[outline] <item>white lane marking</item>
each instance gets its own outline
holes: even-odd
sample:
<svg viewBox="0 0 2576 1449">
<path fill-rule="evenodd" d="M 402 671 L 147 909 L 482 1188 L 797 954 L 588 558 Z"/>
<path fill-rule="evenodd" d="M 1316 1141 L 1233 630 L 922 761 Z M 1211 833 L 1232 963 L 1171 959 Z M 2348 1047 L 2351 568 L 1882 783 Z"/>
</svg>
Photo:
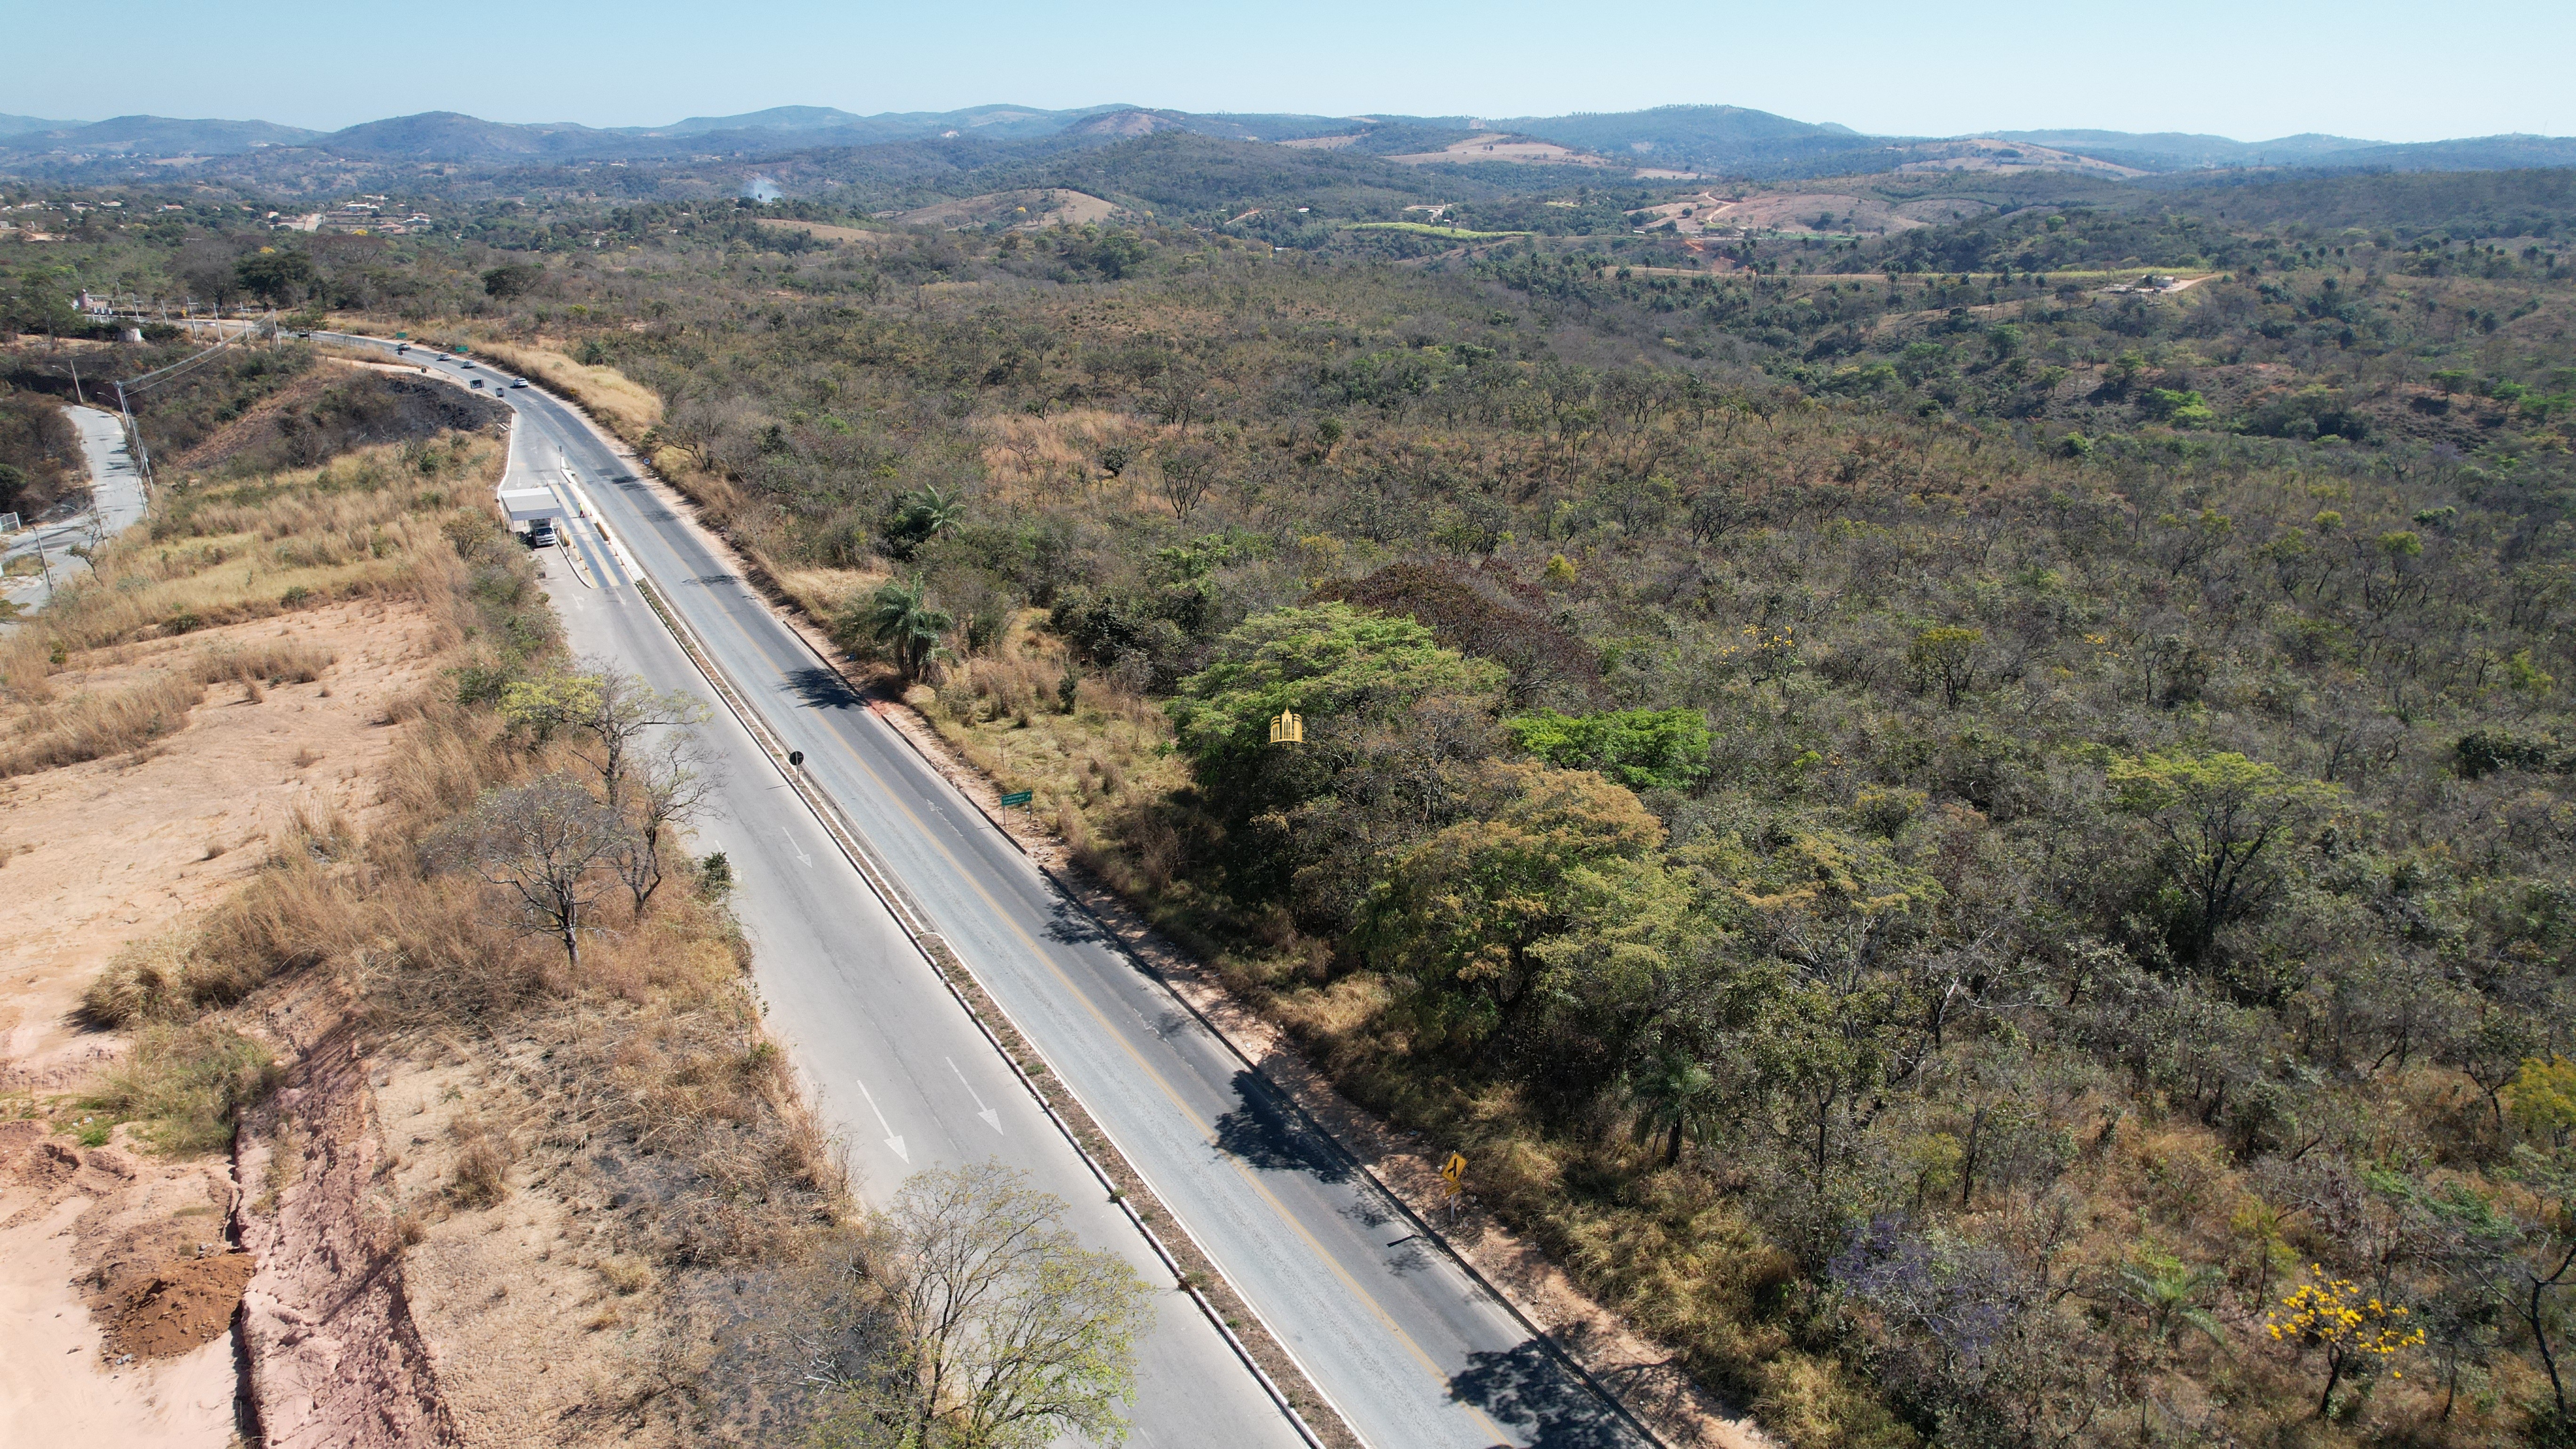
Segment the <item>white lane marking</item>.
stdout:
<svg viewBox="0 0 2576 1449">
<path fill-rule="evenodd" d="M 952 1070 L 977 1106 L 979 1116 L 998 1133 L 1002 1132 L 997 1111 L 988 1107 L 974 1090 L 952 1058 L 946 1058 Z"/>
<path fill-rule="evenodd" d="M 632 581 L 641 583 L 644 575 L 637 563 L 626 551 L 609 528 L 601 512 L 584 491 L 559 444 L 558 448 L 559 470 L 573 494 L 580 512 L 587 517 L 611 555 L 622 567 Z"/>
<path fill-rule="evenodd" d="M 909 1159 L 903 1138 L 893 1132 L 890 1124 L 875 1103 L 863 1080 L 856 1082 L 872 1113 L 876 1116 L 882 1130 L 886 1132 L 885 1144 L 908 1165 Z"/>
<path fill-rule="evenodd" d="M 803 865 L 809 868 L 814 864 L 813 860 L 794 840 L 792 835 L 786 827 L 780 826 L 782 838 L 786 840 L 792 850 Z"/>
</svg>

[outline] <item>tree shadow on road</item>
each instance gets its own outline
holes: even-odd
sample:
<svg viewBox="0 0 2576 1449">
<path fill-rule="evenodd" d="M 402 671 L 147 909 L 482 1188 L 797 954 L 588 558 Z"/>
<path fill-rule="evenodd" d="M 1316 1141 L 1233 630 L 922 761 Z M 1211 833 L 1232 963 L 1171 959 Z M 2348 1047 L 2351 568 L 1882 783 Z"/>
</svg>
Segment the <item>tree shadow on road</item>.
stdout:
<svg viewBox="0 0 2576 1449">
<path fill-rule="evenodd" d="M 1531 1434 L 1529 1442 L 1544 1449 L 1639 1449 L 1640 1441 L 1607 1405 L 1570 1374 L 1537 1340 L 1530 1340 L 1508 1351 L 1482 1351 L 1471 1356 L 1469 1367 L 1451 1378 L 1448 1391 L 1453 1400 L 1474 1406 L 1497 1421 Z"/>
<path fill-rule="evenodd" d="M 809 708 L 835 710 L 859 708 L 862 703 L 861 698 L 838 673 L 818 665 L 790 671 L 785 680 L 801 703 Z"/>
<path fill-rule="evenodd" d="M 1050 907 L 1046 934 L 1049 940 L 1059 943 L 1076 945 L 1095 944 L 1116 948 L 1114 940 L 1091 915 L 1059 895 Z M 1136 964 L 1122 951 L 1117 953 L 1122 963 L 1136 969 Z"/>
<path fill-rule="evenodd" d="M 1256 1168 L 1307 1173 L 1326 1183 L 1342 1183 L 1352 1176 L 1346 1159 L 1297 1117 L 1284 1109 L 1266 1086 L 1249 1070 L 1235 1072 L 1232 1082 L 1239 1104 L 1216 1119 L 1218 1148 Z"/>
</svg>

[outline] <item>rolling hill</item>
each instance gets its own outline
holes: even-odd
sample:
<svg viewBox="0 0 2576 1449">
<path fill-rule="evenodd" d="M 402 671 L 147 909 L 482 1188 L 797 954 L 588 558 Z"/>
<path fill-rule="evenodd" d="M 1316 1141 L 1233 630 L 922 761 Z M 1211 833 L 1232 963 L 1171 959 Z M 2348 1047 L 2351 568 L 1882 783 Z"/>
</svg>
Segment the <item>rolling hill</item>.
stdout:
<svg viewBox="0 0 2576 1449">
<path fill-rule="evenodd" d="M 127 155 L 149 157 L 234 154 L 255 149 L 309 144 L 323 133 L 254 120 L 177 119 L 135 114 L 93 123 L 34 122 L 31 126 L 0 131 L 0 144 L 11 150 L 42 153 Z"/>
<path fill-rule="evenodd" d="M 826 106 L 781 106 L 737 115 L 693 116 L 663 126 L 600 128 L 571 122 L 508 123 L 444 111 L 381 119 L 326 133 L 257 121 L 126 116 L 89 124 L 0 116 L 0 159 L 62 176 L 107 174 L 120 164 L 277 151 L 355 162 L 515 165 L 770 159 L 887 146 L 977 141 L 1046 149 L 1095 147 L 1174 131 L 1229 142 L 1437 163 L 1468 139 L 1511 143 L 1459 154 L 1462 168 L 1573 163 L 1607 175 L 1626 167 L 1764 180 L 1924 169 L 2043 169 L 2123 176 L 2219 170 L 2485 170 L 2576 165 L 2576 138 L 2511 135 L 2401 144 L 2309 133 L 2247 143 L 2216 135 L 2073 129 L 2003 131 L 1959 138 L 1891 137 L 1729 105 L 1671 105 L 1626 112 L 1504 118 L 1199 113 L 1124 104 L 1059 110 L 995 103 L 949 111 L 858 114 Z"/>
</svg>

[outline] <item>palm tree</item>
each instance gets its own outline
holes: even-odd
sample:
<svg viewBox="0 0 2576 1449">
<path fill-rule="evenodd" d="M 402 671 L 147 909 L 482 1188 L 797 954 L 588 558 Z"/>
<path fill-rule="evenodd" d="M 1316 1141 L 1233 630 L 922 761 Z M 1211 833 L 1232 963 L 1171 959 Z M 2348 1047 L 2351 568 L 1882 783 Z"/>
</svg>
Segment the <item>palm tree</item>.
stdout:
<svg viewBox="0 0 2576 1449">
<path fill-rule="evenodd" d="M 1637 1113 L 1633 1138 L 1641 1146 L 1660 1134 L 1665 1137 L 1664 1166 L 1676 1165 L 1686 1136 L 1703 1137 L 1712 1123 L 1719 1096 L 1714 1075 L 1688 1053 L 1676 1051 L 1663 1054 L 1644 1070 L 1632 1076 L 1627 1088 L 1630 1103 Z"/>
<path fill-rule="evenodd" d="M 943 652 L 941 642 L 954 625 L 949 613 L 930 607 L 924 581 L 917 575 L 909 586 L 891 580 L 877 589 L 871 599 L 867 617 L 871 635 L 892 653 L 906 681 L 917 680 L 930 660 Z"/>
<path fill-rule="evenodd" d="M 2142 1251 L 2134 1262 L 2118 1269 L 2118 1293 L 2146 1313 L 2151 1341 L 2161 1346 L 2179 1329 L 2188 1328 L 2223 1341 L 2223 1331 L 2216 1318 L 2197 1301 L 2204 1290 L 2224 1279 L 2224 1272 L 2210 1265 L 2192 1265 L 2152 1247 Z"/>
<path fill-rule="evenodd" d="M 927 485 L 918 492 L 902 495 L 890 536 L 900 555 L 908 559 L 914 551 L 943 534 L 955 531 L 964 521 L 963 499 L 957 494 L 943 492 L 934 485 Z"/>
<path fill-rule="evenodd" d="M 2149 1339 L 2144 1366 L 2150 1376 L 2164 1359 L 2174 1337 L 2185 1328 L 2202 1334 L 2215 1341 L 2224 1342 L 2224 1332 L 2217 1318 L 2198 1301 L 2206 1290 L 2224 1280 L 2225 1272 L 2213 1266 L 2190 1264 L 2151 1245 L 2117 1270 L 2114 1291 L 2145 1314 Z M 2149 1432 L 2152 1380 L 2141 1385 L 2138 1435 L 2143 1443 Z"/>
</svg>

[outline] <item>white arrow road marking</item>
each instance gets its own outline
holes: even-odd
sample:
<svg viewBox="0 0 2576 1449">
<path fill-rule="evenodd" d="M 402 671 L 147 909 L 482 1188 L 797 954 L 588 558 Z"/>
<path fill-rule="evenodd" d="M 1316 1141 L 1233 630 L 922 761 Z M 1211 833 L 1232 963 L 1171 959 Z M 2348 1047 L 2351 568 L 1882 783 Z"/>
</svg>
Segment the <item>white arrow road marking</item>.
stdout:
<svg viewBox="0 0 2576 1449">
<path fill-rule="evenodd" d="M 875 1103 L 863 1081 L 858 1081 L 857 1085 L 872 1112 L 880 1122 L 881 1129 L 887 1133 L 885 1144 L 908 1165 L 909 1159 L 903 1138 L 893 1133 L 891 1126 Z"/>
<path fill-rule="evenodd" d="M 782 838 L 786 840 L 802 864 L 809 868 L 813 865 L 813 860 L 794 840 L 792 835 L 786 827 L 780 826 Z"/>
<path fill-rule="evenodd" d="M 998 1133 L 1002 1132 L 997 1111 L 986 1106 L 951 1058 L 945 1058 L 958 1078 L 978 1107 L 978 1115 Z"/>
</svg>

